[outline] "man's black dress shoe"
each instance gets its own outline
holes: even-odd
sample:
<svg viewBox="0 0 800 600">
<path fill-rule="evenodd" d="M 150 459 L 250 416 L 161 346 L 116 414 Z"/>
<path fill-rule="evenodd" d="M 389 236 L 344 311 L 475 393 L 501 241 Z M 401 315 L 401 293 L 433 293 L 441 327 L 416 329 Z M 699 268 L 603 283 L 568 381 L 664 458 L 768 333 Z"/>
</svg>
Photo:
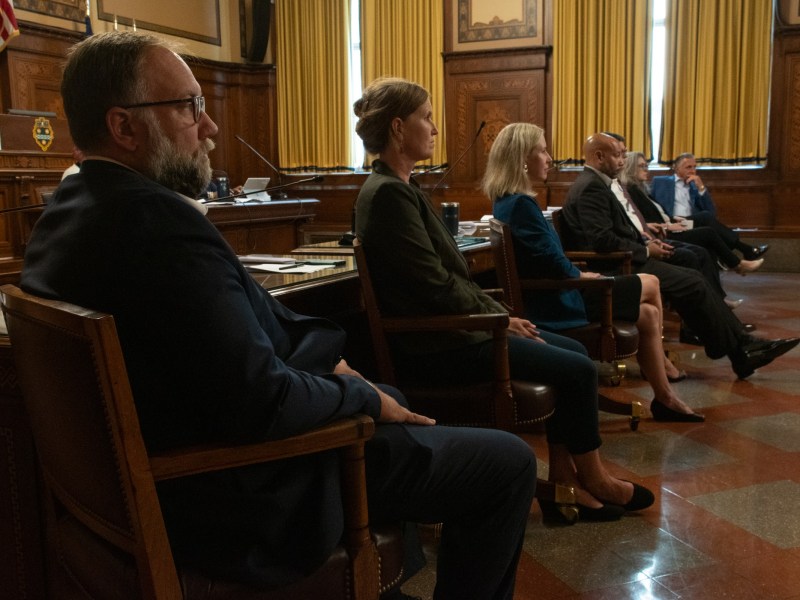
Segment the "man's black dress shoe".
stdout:
<svg viewBox="0 0 800 600">
<path fill-rule="evenodd" d="M 704 344 L 696 334 L 687 327 L 683 326 L 685 327 L 681 327 L 679 335 L 679 341 L 682 343 L 694 345 L 703 346 Z"/>
<path fill-rule="evenodd" d="M 746 260 L 755 260 L 762 257 L 769 249 L 769 245 L 767 244 L 757 246 L 753 247 L 749 250 L 743 252 L 743 255 Z"/>
<path fill-rule="evenodd" d="M 760 340 L 751 338 L 730 357 L 733 369 L 739 379 L 746 379 L 757 369 L 767 365 L 775 359 L 797 346 L 800 342 L 800 338 L 793 338 L 773 340 Z"/>
<path fill-rule="evenodd" d="M 704 415 L 696 413 L 682 413 L 670 408 L 656 399 L 652 399 L 650 409 L 655 421 L 664 422 L 701 422 L 705 421 Z"/>
</svg>

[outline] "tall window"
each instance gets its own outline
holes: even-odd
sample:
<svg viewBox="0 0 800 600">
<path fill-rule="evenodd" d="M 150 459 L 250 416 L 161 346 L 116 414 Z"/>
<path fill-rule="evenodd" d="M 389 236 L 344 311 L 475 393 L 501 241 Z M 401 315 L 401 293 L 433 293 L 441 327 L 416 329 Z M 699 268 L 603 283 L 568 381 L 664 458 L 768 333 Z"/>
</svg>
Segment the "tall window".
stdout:
<svg viewBox="0 0 800 600">
<path fill-rule="evenodd" d="M 351 18 L 350 23 L 351 33 L 349 84 L 349 103 L 351 107 L 357 99 L 361 97 L 362 91 L 362 68 L 360 22 L 360 0 L 350 0 L 351 6 Z M 365 152 L 362 141 L 355 132 L 357 118 L 351 109 L 350 116 L 350 147 L 351 153 L 350 164 L 357 167 L 363 165 L 365 161 Z"/>
<path fill-rule="evenodd" d="M 663 163 L 669 163 L 681 152 L 693 152 L 701 165 L 763 165 L 766 159 L 772 29 L 772 0 L 553 0 L 554 12 L 553 89 L 553 147 L 557 158 L 569 164 L 582 163 L 581 149 L 586 136 L 597 131 L 613 131 L 626 136 L 629 148 L 641 150 Z"/>
<path fill-rule="evenodd" d="M 334 170 L 360 168 L 364 163 L 363 145 L 356 134 L 352 105 L 361 95 L 363 86 L 376 77 L 385 76 L 401 77 L 417 82 L 430 92 L 435 121 L 440 129 L 433 160 L 435 164 L 444 162 L 443 18 L 443 0 L 281 0 L 276 3 L 276 53 L 281 66 L 277 71 L 278 107 L 278 140 L 280 163 L 285 170 Z"/>
<path fill-rule="evenodd" d="M 693 152 L 701 165 L 762 165 L 766 162 L 767 129 L 769 105 L 773 10 L 773 0 L 671 0 L 666 7 L 666 39 L 664 93 L 661 140 L 657 153 L 661 162 L 669 162 L 682 152 Z"/>
<path fill-rule="evenodd" d="M 644 152 L 649 157 L 657 157 L 661 136 L 662 114 L 662 107 L 664 88 L 666 45 L 666 13 L 668 0 L 653 0 L 653 21 L 652 44 L 650 70 L 651 128 L 652 146 Z"/>
</svg>

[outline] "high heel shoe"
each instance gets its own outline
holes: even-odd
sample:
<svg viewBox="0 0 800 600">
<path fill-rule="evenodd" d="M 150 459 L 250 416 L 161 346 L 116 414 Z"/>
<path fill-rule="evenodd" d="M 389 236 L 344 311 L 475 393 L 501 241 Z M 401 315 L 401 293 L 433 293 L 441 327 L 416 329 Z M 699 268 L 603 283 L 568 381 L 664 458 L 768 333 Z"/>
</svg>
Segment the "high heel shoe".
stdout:
<svg viewBox="0 0 800 600">
<path fill-rule="evenodd" d="M 668 381 L 671 383 L 675 383 L 680 382 L 684 380 L 688 377 L 687 372 L 684 370 L 679 370 L 678 374 L 676 377 L 672 377 L 668 375 L 667 376 Z"/>
<path fill-rule="evenodd" d="M 571 525 L 579 520 L 603 522 L 620 520 L 626 509 L 616 504 L 605 503 L 599 508 L 591 508 L 578 504 L 572 505 L 568 508 L 577 508 L 578 512 L 577 518 L 560 510 L 564 507 L 553 501 L 538 499 L 544 522 L 549 523 L 558 523 Z"/>
<path fill-rule="evenodd" d="M 705 422 L 704 415 L 697 413 L 682 413 L 670 408 L 654 398 L 651 403 L 650 409 L 653 416 L 654 420 L 664 422 Z"/>
<path fill-rule="evenodd" d="M 734 269 L 737 273 L 744 276 L 745 274 L 754 272 L 760 268 L 764 262 L 764 258 L 760 258 L 756 260 L 741 260 L 740 262 Z"/>
</svg>

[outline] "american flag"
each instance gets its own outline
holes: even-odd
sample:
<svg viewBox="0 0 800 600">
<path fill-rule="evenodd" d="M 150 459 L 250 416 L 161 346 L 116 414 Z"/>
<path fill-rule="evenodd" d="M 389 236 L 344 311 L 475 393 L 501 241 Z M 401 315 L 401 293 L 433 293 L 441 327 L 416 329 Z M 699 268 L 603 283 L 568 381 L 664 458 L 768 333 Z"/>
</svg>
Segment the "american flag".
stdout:
<svg viewBox="0 0 800 600">
<path fill-rule="evenodd" d="M 3 50 L 11 39 L 19 34 L 19 30 L 15 16 L 13 6 L 10 0 L 0 0 L 0 51 Z"/>
</svg>

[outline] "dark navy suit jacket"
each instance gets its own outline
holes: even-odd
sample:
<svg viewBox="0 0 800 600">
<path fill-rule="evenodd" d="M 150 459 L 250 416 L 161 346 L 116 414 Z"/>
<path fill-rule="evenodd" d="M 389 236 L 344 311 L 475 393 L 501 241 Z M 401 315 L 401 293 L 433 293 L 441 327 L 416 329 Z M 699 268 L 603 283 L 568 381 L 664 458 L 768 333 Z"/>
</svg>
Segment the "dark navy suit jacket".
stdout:
<svg viewBox="0 0 800 600">
<path fill-rule="evenodd" d="M 215 441 L 239 443 L 288 437 L 354 412 L 378 417 L 381 403 L 374 389 L 358 378 L 331 374 L 343 348 L 345 334 L 338 326 L 325 320 L 297 315 L 279 304 L 252 279 L 215 227 L 189 200 L 120 165 L 103 160 L 85 160 L 80 173 L 64 180 L 36 225 L 26 253 L 21 285 L 28 292 L 113 314 L 118 329 L 145 441 L 151 450 Z M 283 583 L 318 565 L 338 542 L 343 530 L 337 456 L 333 452 L 173 481 L 158 488 L 175 554 L 239 579 L 253 579 L 263 584 Z"/>
</svg>

